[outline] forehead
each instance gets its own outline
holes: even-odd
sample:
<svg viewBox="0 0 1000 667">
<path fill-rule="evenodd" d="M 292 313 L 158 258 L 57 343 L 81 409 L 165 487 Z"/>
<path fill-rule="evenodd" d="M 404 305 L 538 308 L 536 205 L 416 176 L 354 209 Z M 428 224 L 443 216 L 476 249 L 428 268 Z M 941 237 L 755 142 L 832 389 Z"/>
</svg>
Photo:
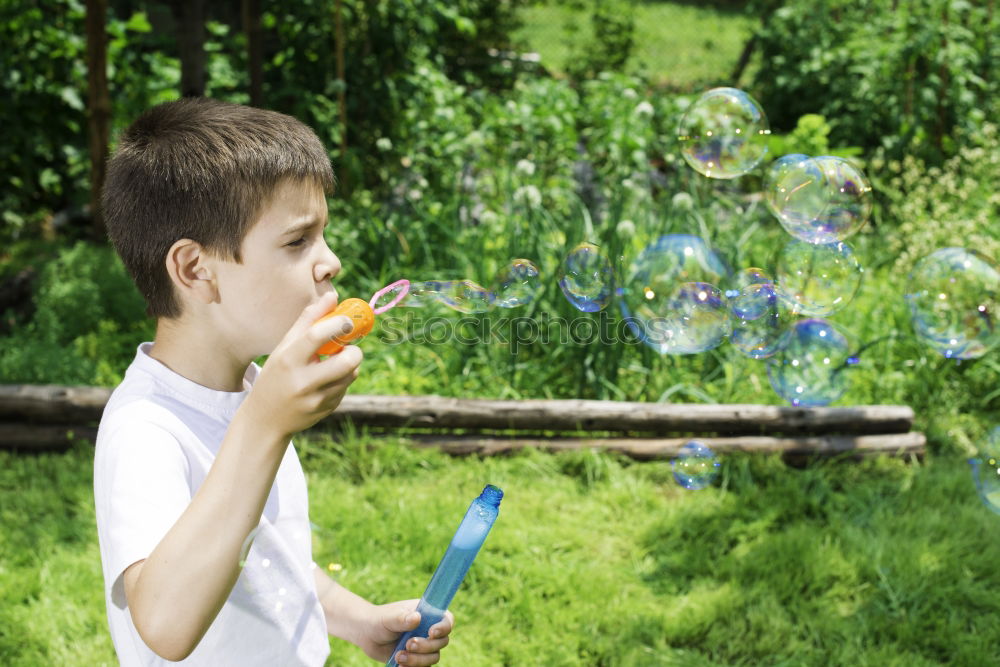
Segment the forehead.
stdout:
<svg viewBox="0 0 1000 667">
<path fill-rule="evenodd" d="M 306 222 L 325 222 L 327 215 L 327 207 L 324 189 L 318 184 L 309 180 L 284 180 L 277 185 L 271 195 L 265 202 L 258 219 L 251 229 L 249 235 L 280 235 L 290 228 Z"/>
</svg>

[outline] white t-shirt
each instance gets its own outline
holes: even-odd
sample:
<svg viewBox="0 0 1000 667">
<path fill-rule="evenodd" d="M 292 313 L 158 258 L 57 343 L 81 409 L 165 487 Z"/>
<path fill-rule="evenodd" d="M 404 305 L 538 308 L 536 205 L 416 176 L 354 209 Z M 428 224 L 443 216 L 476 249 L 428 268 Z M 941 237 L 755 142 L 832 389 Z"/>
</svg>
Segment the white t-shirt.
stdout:
<svg viewBox="0 0 1000 667">
<path fill-rule="evenodd" d="M 124 594 L 123 573 L 134 562 L 147 558 L 183 512 L 208 473 L 232 417 L 248 393 L 261 369 L 253 363 L 247 368 L 242 392 L 222 392 L 204 387 L 182 377 L 148 355 L 152 343 L 142 343 L 121 384 L 114 390 L 104 411 L 97 437 L 94 476 L 95 505 L 110 633 L 121 664 L 128 667 L 175 664 L 219 667 L 227 665 L 322 666 L 330 651 L 325 619 L 316 591 L 305 478 L 293 446 L 289 444 L 272 487 L 238 581 L 222 609 L 195 650 L 181 663 L 167 662 L 148 648 L 134 627 Z"/>
</svg>

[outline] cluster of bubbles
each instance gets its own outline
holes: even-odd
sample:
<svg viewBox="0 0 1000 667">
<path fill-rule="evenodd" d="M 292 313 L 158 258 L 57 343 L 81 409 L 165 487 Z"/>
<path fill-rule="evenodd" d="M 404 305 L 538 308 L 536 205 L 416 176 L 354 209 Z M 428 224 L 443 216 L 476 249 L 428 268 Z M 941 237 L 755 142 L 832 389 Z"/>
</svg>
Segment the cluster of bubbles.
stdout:
<svg viewBox="0 0 1000 667">
<path fill-rule="evenodd" d="M 568 302 L 582 312 L 595 313 L 616 302 L 631 331 L 643 343 L 662 354 L 698 354 L 714 349 L 728 340 L 742 355 L 766 361 L 769 380 L 775 392 L 794 406 L 824 406 L 840 397 L 847 389 L 847 369 L 858 362 L 844 333 L 826 319 L 846 307 L 859 289 L 864 271 L 847 239 L 864 227 L 873 209 L 872 187 L 858 165 L 839 156 L 792 154 L 778 157 L 764 170 L 763 187 L 766 206 L 790 237 L 779 253 L 773 275 L 755 266 L 733 271 L 720 254 L 700 236 L 668 233 L 653 240 L 624 268 L 618 269 L 599 245 L 582 241 L 568 252 L 557 271 L 558 286 Z M 1000 271 L 995 263 L 972 250 L 945 248 L 920 261 L 912 273 L 906 297 L 917 336 L 948 358 L 975 359 L 1000 341 L 995 319 L 1000 299 Z M 677 132 L 683 158 L 696 172 L 713 179 L 734 179 L 758 168 L 767 154 L 770 128 L 761 106 L 746 92 L 732 88 L 715 88 L 704 93 L 686 109 Z M 434 301 L 465 313 L 481 313 L 495 307 L 514 308 L 530 303 L 542 287 L 538 267 L 527 259 L 514 259 L 502 270 L 489 290 L 471 280 L 414 282 L 402 305 L 419 306 Z"/>
</svg>

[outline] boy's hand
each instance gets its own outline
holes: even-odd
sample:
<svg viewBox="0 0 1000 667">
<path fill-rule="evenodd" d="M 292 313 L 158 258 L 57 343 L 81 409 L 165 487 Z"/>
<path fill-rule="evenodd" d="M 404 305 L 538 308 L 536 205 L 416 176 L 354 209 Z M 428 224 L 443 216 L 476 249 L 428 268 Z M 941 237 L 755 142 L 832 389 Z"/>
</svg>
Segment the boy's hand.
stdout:
<svg viewBox="0 0 1000 667">
<path fill-rule="evenodd" d="M 418 600 L 406 600 L 373 607 L 372 617 L 356 643 L 369 657 L 384 663 L 390 658 L 397 642 L 402 634 L 417 627 L 420 622 L 420 614 L 415 611 Z M 405 651 L 400 651 L 396 658 L 400 665 L 413 666 L 435 665 L 440 659 L 440 650 L 449 644 L 449 636 L 454 624 L 454 616 L 446 610 L 444 619 L 430 627 L 428 638 L 411 638 L 407 643 Z"/>
<path fill-rule="evenodd" d="M 306 308 L 271 354 L 245 402 L 251 404 L 254 417 L 263 428 L 274 431 L 287 440 L 297 433 L 311 426 L 335 410 L 358 373 L 363 354 L 358 346 L 348 345 L 338 354 L 322 360 L 316 355 L 316 350 L 331 339 L 349 332 L 353 326 L 349 318 L 340 316 L 317 322 L 320 317 L 333 309 L 336 303 L 336 293 L 330 293 Z"/>
</svg>

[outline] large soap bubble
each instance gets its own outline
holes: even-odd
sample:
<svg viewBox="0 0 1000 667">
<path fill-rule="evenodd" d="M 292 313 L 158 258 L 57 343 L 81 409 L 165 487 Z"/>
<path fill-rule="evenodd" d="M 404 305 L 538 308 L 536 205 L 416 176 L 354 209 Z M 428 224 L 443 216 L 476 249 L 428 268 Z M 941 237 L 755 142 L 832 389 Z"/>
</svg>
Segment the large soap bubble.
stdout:
<svg viewBox="0 0 1000 667">
<path fill-rule="evenodd" d="M 609 260 L 599 247 L 590 243 L 580 243 L 567 254 L 560 271 L 559 284 L 564 295 L 573 306 L 584 312 L 596 312 L 605 308 L 610 301 L 614 287 L 613 269 Z"/>
<path fill-rule="evenodd" d="M 792 239 L 783 249 L 778 261 L 776 276 L 779 292 L 793 313 L 811 316 L 827 316 L 841 309 L 851 301 L 859 288 L 863 271 L 850 246 L 842 242 L 818 245 Z"/>
<path fill-rule="evenodd" d="M 719 179 L 731 179 L 746 174 L 758 164 L 767 152 L 766 138 L 770 133 L 767 119 L 760 105 L 746 92 L 733 88 L 715 88 L 701 95 L 684 113 L 678 129 L 678 138 L 684 159 L 693 169 L 706 176 Z"/>
<path fill-rule="evenodd" d="M 454 310 L 465 313 L 485 313 L 492 307 L 494 299 L 493 293 L 487 289 L 471 280 L 454 281 L 456 280 L 438 281 L 430 281 L 411 282 L 408 294 L 398 305 L 406 307 L 423 307 L 436 303 L 441 303 Z"/>
<path fill-rule="evenodd" d="M 726 284 L 730 271 L 723 261 L 701 238 L 691 235 L 674 234 L 662 236 L 644 249 L 630 267 L 619 301 L 623 317 L 640 340 L 661 353 L 678 354 L 693 354 L 717 347 L 728 335 L 730 324 L 727 306 L 717 285 Z"/>
<path fill-rule="evenodd" d="M 1000 514 L 1000 426 L 996 426 L 988 434 L 978 452 L 978 458 L 971 459 L 973 477 L 978 494 L 989 509 L 994 512 Z"/>
<path fill-rule="evenodd" d="M 917 336 L 946 358 L 962 359 L 978 358 L 1000 342 L 1000 329 L 996 320 L 1000 307 L 1000 270 L 995 262 L 975 251 L 961 248 L 951 247 L 938 250 L 918 262 L 911 273 L 906 297 L 910 310 L 912 323 Z"/>
<path fill-rule="evenodd" d="M 870 184 L 860 168 L 848 160 L 833 156 L 810 157 L 802 154 L 792 154 L 781 157 L 771 164 L 764 178 L 764 195 L 769 208 L 787 232 L 803 241 L 816 244 L 828 244 L 844 240 L 858 231 L 869 218 L 873 203 Z"/>
<path fill-rule="evenodd" d="M 796 323 L 789 329 L 787 338 L 781 348 L 768 362 L 768 377 L 775 392 L 793 406 L 824 406 L 838 399 L 847 389 L 846 371 L 851 361 L 846 337 L 830 323 L 821 319 L 805 319 Z"/>
</svg>

